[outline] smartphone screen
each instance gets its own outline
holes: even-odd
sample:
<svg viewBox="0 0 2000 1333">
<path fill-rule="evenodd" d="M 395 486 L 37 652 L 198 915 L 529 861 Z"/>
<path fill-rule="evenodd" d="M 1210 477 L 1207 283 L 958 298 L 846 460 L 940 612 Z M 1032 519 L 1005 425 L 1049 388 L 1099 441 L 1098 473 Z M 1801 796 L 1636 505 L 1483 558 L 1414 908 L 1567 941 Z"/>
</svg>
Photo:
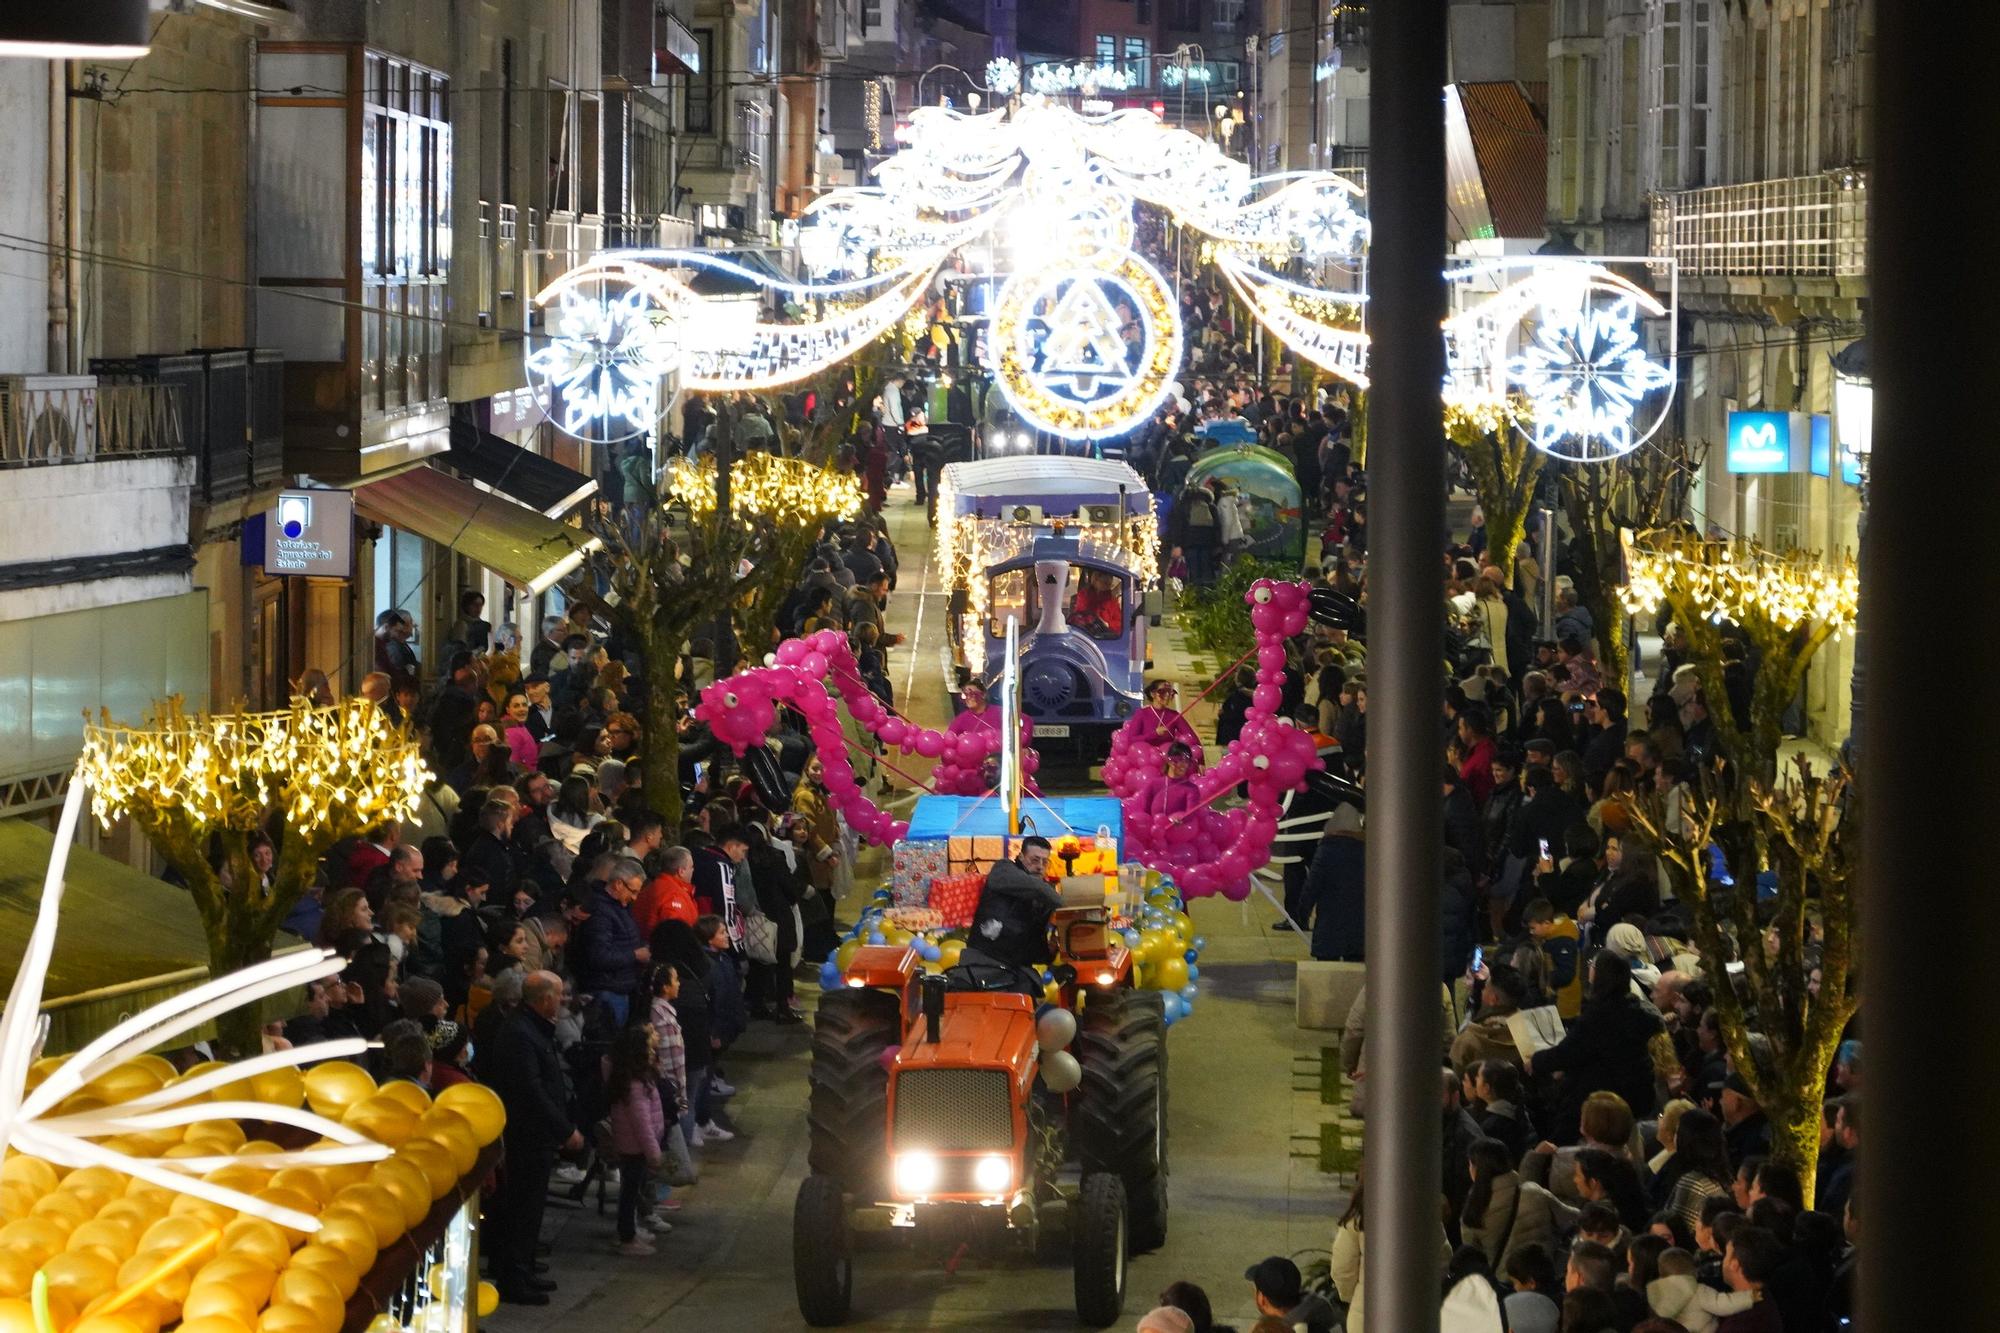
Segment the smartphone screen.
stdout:
<svg viewBox="0 0 2000 1333">
<path fill-rule="evenodd" d="M 1484 953 L 1483 946 L 1476 946 L 1472 957 L 1471 970 L 1475 974 L 1479 972 L 1484 964 Z"/>
<path fill-rule="evenodd" d="M 1550 845 L 1548 839 L 1541 839 L 1539 843 L 1541 859 L 1546 860 L 1550 858 Z"/>
</svg>

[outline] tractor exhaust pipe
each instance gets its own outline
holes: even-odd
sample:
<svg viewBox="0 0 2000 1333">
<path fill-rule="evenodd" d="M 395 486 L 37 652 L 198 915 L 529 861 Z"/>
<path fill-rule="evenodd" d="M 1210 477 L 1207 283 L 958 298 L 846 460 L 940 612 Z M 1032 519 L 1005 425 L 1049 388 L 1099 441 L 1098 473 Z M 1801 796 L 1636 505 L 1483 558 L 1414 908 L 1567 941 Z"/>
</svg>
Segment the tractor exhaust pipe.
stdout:
<svg viewBox="0 0 2000 1333">
<path fill-rule="evenodd" d="M 941 1021 L 944 1008 L 946 984 L 943 974 L 926 974 L 920 982 L 921 1007 L 925 1022 L 926 1040 L 935 1045 L 941 1041 Z"/>
</svg>

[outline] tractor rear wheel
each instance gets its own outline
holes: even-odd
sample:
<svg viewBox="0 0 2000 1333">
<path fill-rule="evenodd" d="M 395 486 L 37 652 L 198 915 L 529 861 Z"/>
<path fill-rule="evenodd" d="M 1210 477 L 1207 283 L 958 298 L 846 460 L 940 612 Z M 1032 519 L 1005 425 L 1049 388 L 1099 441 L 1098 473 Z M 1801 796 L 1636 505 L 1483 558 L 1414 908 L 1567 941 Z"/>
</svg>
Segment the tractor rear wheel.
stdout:
<svg viewBox="0 0 2000 1333">
<path fill-rule="evenodd" d="M 1120 1320 L 1124 1309 L 1128 1247 L 1128 1212 L 1124 1185 L 1116 1174 L 1101 1172 L 1084 1176 L 1080 1193 L 1071 1211 L 1075 1306 L 1080 1320 L 1093 1327 L 1106 1327 Z"/>
<path fill-rule="evenodd" d="M 1070 1129 L 1085 1174 L 1110 1171 L 1122 1179 L 1129 1207 L 1131 1246 L 1135 1253 L 1156 1249 L 1166 1240 L 1168 1216 L 1165 1067 L 1166 1063 L 1166 1029 L 1160 992 L 1128 990 L 1093 993 L 1082 1010 L 1074 1051 L 1083 1069 L 1083 1080 L 1073 1100 Z"/>
<path fill-rule="evenodd" d="M 844 1323 L 850 1313 L 852 1292 L 852 1253 L 848 1234 L 846 1204 L 840 1182 L 828 1175 L 812 1174 L 803 1181 L 796 1199 L 793 1226 L 793 1264 L 796 1294 L 802 1316 L 812 1327 L 831 1327 Z"/>
<path fill-rule="evenodd" d="M 883 1053 L 901 1041 L 900 1004 L 896 995 L 876 990 L 837 990 L 822 996 L 815 1021 L 809 1096 L 810 1170 L 832 1177 L 847 1190 L 873 1201 L 885 1190 L 888 1073 Z"/>
</svg>

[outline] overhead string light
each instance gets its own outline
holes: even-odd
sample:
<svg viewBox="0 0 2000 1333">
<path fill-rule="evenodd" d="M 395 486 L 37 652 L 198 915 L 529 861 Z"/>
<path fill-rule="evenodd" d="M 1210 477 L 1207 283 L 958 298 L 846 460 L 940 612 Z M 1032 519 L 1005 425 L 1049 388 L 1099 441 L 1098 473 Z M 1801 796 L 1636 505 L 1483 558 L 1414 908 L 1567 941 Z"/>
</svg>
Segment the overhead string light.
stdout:
<svg viewBox="0 0 2000 1333">
<path fill-rule="evenodd" d="M 1039 65 L 994 61 L 986 69 L 986 90 L 1010 100 L 984 112 L 929 105 L 912 110 L 898 151 L 875 166 L 873 184 L 830 190 L 805 209 L 798 228 L 798 279 L 734 262 L 724 251 L 606 251 L 539 295 L 547 325 L 527 354 L 538 397 L 566 431 L 593 439 L 619 439 L 650 428 L 667 401 L 665 381 L 698 391 L 767 390 L 803 381 L 847 359 L 903 322 L 919 335 L 929 323 L 924 301 L 951 254 L 977 244 L 994 285 L 982 355 L 1004 397 L 1023 421 L 1063 439 L 1104 439 L 1134 430 L 1165 402 L 1181 372 L 1185 341 L 1175 292 L 1135 247 L 1135 209 L 1144 202 L 1202 239 L 1201 249 L 1262 326 L 1301 358 L 1363 387 L 1368 383 L 1366 258 L 1370 232 L 1361 186 L 1337 172 L 1255 174 L 1216 143 L 1139 108 L 1080 109 L 1069 95 L 1120 86 L 1119 66 Z M 1529 406 L 1508 418 L 1542 450 L 1583 461 L 1629 452 L 1660 427 L 1673 376 L 1642 342 L 1644 320 L 1671 322 L 1673 309 L 1594 260 L 1509 257 L 1460 263 L 1450 275 L 1457 308 L 1442 330 L 1450 369 L 1442 393 L 1462 406 L 1517 399 Z M 704 272 L 736 279 L 738 293 L 697 293 L 691 281 Z"/>
</svg>

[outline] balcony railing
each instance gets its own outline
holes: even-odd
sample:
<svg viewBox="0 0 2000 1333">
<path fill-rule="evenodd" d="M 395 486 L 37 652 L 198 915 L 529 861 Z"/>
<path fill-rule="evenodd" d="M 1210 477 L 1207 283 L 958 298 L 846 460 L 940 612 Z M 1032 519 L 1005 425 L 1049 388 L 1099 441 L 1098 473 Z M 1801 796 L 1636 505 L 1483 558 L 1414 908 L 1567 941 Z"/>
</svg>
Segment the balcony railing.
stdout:
<svg viewBox="0 0 2000 1333">
<path fill-rule="evenodd" d="M 1721 186 L 1656 195 L 1651 203 L 1650 254 L 1677 262 L 1682 277 L 1764 276 L 1822 278 L 1862 277 L 1866 275 L 1867 181 L 1862 173 L 1835 173 Z"/>
<path fill-rule="evenodd" d="M 178 388 L 160 383 L 99 385 L 93 377 L 0 376 L 0 466 L 17 467 L 179 454 L 186 450 Z"/>
</svg>

